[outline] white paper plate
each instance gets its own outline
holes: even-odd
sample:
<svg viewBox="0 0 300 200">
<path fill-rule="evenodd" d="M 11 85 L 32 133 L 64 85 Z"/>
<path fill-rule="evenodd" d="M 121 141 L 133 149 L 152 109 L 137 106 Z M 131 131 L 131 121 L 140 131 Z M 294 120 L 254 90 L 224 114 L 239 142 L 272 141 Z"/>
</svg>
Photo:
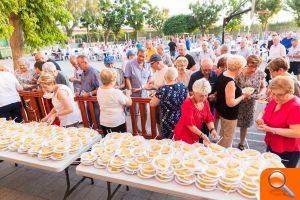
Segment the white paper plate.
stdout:
<svg viewBox="0 0 300 200">
<path fill-rule="evenodd" d="M 237 191 L 241 196 L 251 199 L 256 199 L 256 195 L 250 196 L 245 194 L 240 191 L 240 189 L 237 190 Z"/>
<path fill-rule="evenodd" d="M 207 192 L 212 191 L 216 189 L 216 187 L 208 188 L 203 188 L 199 186 L 197 182 L 195 182 L 195 186 L 200 190 L 207 191 Z M 175 180 L 176 180 L 176 179 L 175 178 Z"/>
</svg>

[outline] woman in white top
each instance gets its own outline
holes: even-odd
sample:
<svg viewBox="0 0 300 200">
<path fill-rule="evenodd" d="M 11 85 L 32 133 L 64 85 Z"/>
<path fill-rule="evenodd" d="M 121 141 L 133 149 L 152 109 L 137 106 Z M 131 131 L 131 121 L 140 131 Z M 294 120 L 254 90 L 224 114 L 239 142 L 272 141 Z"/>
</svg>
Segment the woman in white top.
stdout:
<svg viewBox="0 0 300 200">
<path fill-rule="evenodd" d="M 52 99 L 53 108 L 50 112 L 46 117 L 42 119 L 43 122 L 47 122 L 48 124 L 52 124 L 57 117 L 59 118 L 60 122 L 60 126 L 66 127 L 77 126 L 82 120 L 81 114 L 78 105 L 74 100 L 74 95 L 70 88 L 65 85 L 60 84 L 56 84 L 55 78 L 52 74 L 44 73 L 40 76 L 38 81 L 41 87 L 44 92 L 44 97 L 47 98 Z"/>
<path fill-rule="evenodd" d="M 129 92 L 125 94 L 120 90 L 114 88 L 117 78 L 117 74 L 115 70 L 106 68 L 101 71 L 100 76 L 103 86 L 99 87 L 97 93 L 97 99 L 99 104 L 100 110 L 100 122 L 101 128 L 105 136 L 110 132 L 126 132 L 126 127 L 124 107 L 126 106 L 130 106 L 132 103 Z"/>
<path fill-rule="evenodd" d="M 13 74 L 4 66 L 0 64 L 0 118 L 13 119 L 17 122 L 21 122 L 22 121 L 21 106 L 20 97 L 18 91 L 22 90 L 23 88 L 20 84 L 19 82 Z"/>
</svg>

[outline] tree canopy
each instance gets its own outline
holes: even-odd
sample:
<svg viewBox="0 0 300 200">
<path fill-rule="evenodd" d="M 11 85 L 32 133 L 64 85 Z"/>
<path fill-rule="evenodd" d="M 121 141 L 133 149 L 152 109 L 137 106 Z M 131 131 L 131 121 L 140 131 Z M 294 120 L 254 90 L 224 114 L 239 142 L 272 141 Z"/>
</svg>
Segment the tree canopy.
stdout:
<svg viewBox="0 0 300 200">
<path fill-rule="evenodd" d="M 169 10 L 164 8 L 163 9 L 159 9 L 156 5 L 155 7 L 152 7 L 149 11 L 149 13 L 147 17 L 147 24 L 154 29 L 160 34 L 162 33 L 162 30 L 164 22 L 167 20 L 169 14 Z"/>
<path fill-rule="evenodd" d="M 270 13 L 263 14 L 258 17 L 260 22 L 262 25 L 263 30 L 265 30 L 268 24 L 270 19 L 282 9 L 282 4 L 281 0 L 260 0 L 256 5 L 256 10 L 268 10 L 269 12 Z"/>
<path fill-rule="evenodd" d="M 24 46 L 30 49 L 37 49 L 43 46 L 47 46 L 56 42 L 64 43 L 67 38 L 60 27 L 72 19 L 71 15 L 66 8 L 66 0 L 41 0 L 37 1 L 25 0 L 7 0 L 3 1 L 0 1 L 0 37 L 10 39 L 10 43 L 12 50 L 15 67 L 16 65 L 16 59 L 22 56 Z"/>
<path fill-rule="evenodd" d="M 194 31 L 196 27 L 195 26 L 195 22 L 193 16 L 189 15 L 182 14 L 180 15 L 176 15 L 171 17 L 166 20 L 162 28 L 163 33 L 166 35 L 174 35 L 184 33 L 189 33 Z"/>
<path fill-rule="evenodd" d="M 201 32 L 203 36 L 207 30 L 213 26 L 218 20 L 219 19 L 220 11 L 222 10 L 223 6 L 222 4 L 218 3 L 214 0 L 205 0 L 201 3 L 198 1 L 189 5 L 189 9 L 192 11 L 192 15 L 195 19 L 195 24 L 199 29 Z"/>
<path fill-rule="evenodd" d="M 295 16 L 295 20 L 298 26 L 300 27 L 300 1 L 298 0 L 287 0 L 286 2 L 289 9 Z"/>
</svg>

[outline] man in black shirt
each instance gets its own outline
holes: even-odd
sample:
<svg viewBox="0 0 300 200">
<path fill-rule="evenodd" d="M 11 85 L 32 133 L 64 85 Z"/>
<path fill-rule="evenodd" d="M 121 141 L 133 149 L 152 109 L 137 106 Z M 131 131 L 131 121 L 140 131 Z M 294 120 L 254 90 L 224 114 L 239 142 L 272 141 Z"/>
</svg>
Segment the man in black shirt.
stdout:
<svg viewBox="0 0 300 200">
<path fill-rule="evenodd" d="M 214 94 L 215 88 L 214 88 L 218 77 L 216 72 L 212 71 L 213 65 L 213 61 L 209 58 L 205 58 L 201 60 L 201 65 L 200 70 L 195 72 L 191 75 L 190 80 L 188 86 L 189 94 L 192 95 L 193 95 L 192 89 L 194 82 L 202 78 L 204 78 L 208 80 L 211 86 L 212 90 L 213 91 L 209 94 L 208 99 L 210 106 L 211 113 L 214 113 L 215 102 L 215 98 L 213 98 Z M 205 123 L 201 129 L 202 132 L 208 136 L 209 135 L 209 131 Z"/>
<path fill-rule="evenodd" d="M 180 43 L 177 48 L 178 50 L 179 55 L 176 59 L 179 57 L 186 57 L 188 61 L 188 64 L 187 69 L 193 71 L 197 70 L 196 69 L 196 63 L 193 57 L 190 55 L 186 53 L 186 48 L 185 44 Z"/>
<path fill-rule="evenodd" d="M 176 43 L 172 41 L 174 40 L 171 38 L 170 37 L 170 41 L 168 45 L 169 47 L 171 57 L 175 57 L 176 47 Z"/>
</svg>

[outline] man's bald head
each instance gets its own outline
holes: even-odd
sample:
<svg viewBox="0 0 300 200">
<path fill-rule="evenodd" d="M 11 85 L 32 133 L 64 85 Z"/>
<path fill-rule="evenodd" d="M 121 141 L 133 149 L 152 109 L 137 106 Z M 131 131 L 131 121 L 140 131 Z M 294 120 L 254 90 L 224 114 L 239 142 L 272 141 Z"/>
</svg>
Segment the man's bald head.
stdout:
<svg viewBox="0 0 300 200">
<path fill-rule="evenodd" d="M 33 56 L 35 57 L 35 61 L 44 61 L 45 63 L 45 56 L 42 54 L 44 53 L 38 52 Z"/>
</svg>

